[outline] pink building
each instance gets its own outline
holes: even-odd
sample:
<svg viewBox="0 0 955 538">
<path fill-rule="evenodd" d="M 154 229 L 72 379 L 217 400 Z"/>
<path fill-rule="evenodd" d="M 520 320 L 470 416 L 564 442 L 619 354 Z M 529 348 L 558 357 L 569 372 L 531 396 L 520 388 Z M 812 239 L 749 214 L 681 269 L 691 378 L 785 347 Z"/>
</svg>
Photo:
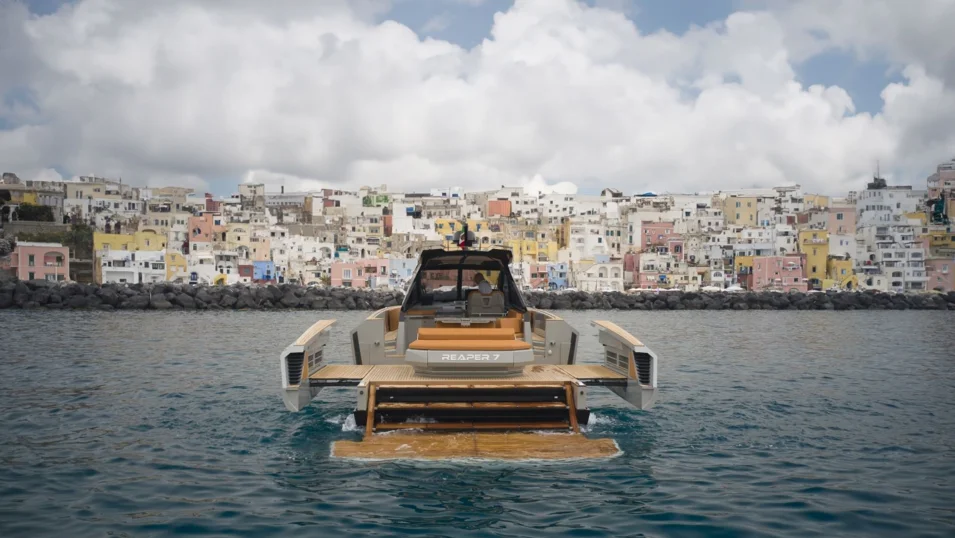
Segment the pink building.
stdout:
<svg viewBox="0 0 955 538">
<path fill-rule="evenodd" d="M 548 267 L 546 263 L 531 263 L 529 269 L 529 284 L 532 289 L 541 288 L 548 288 Z"/>
<path fill-rule="evenodd" d="M 488 217 L 499 216 L 508 217 L 511 213 L 511 202 L 508 200 L 489 200 L 488 203 L 488 212 L 487 210 Z"/>
<path fill-rule="evenodd" d="M 827 229 L 830 234 L 836 234 L 840 235 L 849 234 L 854 234 L 856 231 L 856 211 L 855 206 L 844 205 L 846 206 L 833 206 L 828 209 L 828 216 Z"/>
<path fill-rule="evenodd" d="M 659 222 L 651 221 L 642 221 L 641 226 L 643 233 L 643 238 L 641 246 L 641 251 L 650 251 L 662 253 L 669 253 L 673 254 L 682 260 L 683 256 L 682 240 L 682 236 L 675 231 L 674 222 L 670 221 Z"/>
<path fill-rule="evenodd" d="M 354 262 L 336 262 L 331 265 L 330 285 L 334 287 L 350 287 L 354 288 L 379 287 L 384 287 L 388 285 L 390 273 L 390 260 L 382 258 L 373 258 Z"/>
<path fill-rule="evenodd" d="M 753 272 L 745 276 L 745 283 L 747 288 L 754 291 L 767 290 L 797 291 L 804 292 L 808 291 L 808 282 L 806 278 L 806 270 L 803 255 L 788 255 L 784 256 L 758 256 L 753 259 Z"/>
<path fill-rule="evenodd" d="M 0 259 L 0 268 L 12 270 L 17 278 L 21 280 L 38 280 L 65 281 L 69 280 L 69 249 L 57 243 L 18 242 L 14 251 L 7 259 Z"/>
<path fill-rule="evenodd" d="M 390 267 L 390 260 L 386 258 L 371 258 L 362 260 L 357 264 L 362 268 L 362 272 L 366 280 L 365 286 L 375 288 L 387 287 L 389 285 Z"/>
<path fill-rule="evenodd" d="M 925 261 L 926 272 L 929 279 L 925 287 L 930 290 L 939 289 L 947 292 L 955 290 L 955 259 L 949 258 L 930 258 Z"/>
<path fill-rule="evenodd" d="M 366 288 L 367 280 L 364 271 L 364 262 L 336 262 L 331 265 L 330 285 L 334 287 Z"/>
</svg>

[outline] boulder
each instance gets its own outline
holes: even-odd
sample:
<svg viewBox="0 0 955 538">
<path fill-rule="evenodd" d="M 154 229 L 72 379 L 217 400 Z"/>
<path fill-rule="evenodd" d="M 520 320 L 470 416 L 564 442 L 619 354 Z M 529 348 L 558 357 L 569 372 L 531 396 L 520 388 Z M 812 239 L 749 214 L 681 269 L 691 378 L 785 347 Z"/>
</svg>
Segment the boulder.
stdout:
<svg viewBox="0 0 955 538">
<path fill-rule="evenodd" d="M 174 308 L 174 305 L 169 301 L 165 299 L 165 295 L 156 295 L 150 300 L 149 307 L 155 310 L 168 310 Z"/>
<path fill-rule="evenodd" d="M 127 310 L 133 309 L 134 310 L 142 310 L 148 308 L 150 304 L 150 300 L 148 296 L 144 294 L 142 295 L 136 295 L 129 297 L 119 305 L 119 308 Z"/>
<path fill-rule="evenodd" d="M 173 301 L 173 303 L 178 305 L 186 309 L 196 309 L 196 302 L 194 298 L 188 294 L 183 291 L 176 295 Z"/>
</svg>

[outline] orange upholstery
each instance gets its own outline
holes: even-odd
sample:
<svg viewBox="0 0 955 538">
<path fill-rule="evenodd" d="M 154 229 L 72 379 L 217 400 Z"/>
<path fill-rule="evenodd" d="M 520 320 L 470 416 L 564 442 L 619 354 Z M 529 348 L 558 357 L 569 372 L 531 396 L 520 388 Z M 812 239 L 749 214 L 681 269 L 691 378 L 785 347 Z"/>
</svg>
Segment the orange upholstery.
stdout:
<svg viewBox="0 0 955 538">
<path fill-rule="evenodd" d="M 524 315 L 520 312 L 516 310 L 509 310 L 507 313 L 506 317 L 509 318 L 513 318 L 522 319 Z"/>
<path fill-rule="evenodd" d="M 507 317 L 505 318 L 500 318 L 497 322 L 497 326 L 502 329 L 507 329 L 512 331 L 516 335 L 523 335 L 523 320 L 519 318 Z"/>
<path fill-rule="evenodd" d="M 447 351 L 459 351 L 463 352 L 480 351 L 512 351 L 527 350 L 531 349 L 531 345 L 525 341 L 517 340 L 425 340 L 419 339 L 414 341 L 409 345 L 409 349 L 420 350 Z"/>
<path fill-rule="evenodd" d="M 396 307 L 387 311 L 386 314 L 385 331 L 388 332 L 398 330 L 400 311 L 400 307 Z"/>
<path fill-rule="evenodd" d="M 442 328 L 427 328 L 421 327 L 418 332 L 418 340 L 513 340 L 515 337 L 515 332 L 511 329 L 472 327 Z"/>
</svg>

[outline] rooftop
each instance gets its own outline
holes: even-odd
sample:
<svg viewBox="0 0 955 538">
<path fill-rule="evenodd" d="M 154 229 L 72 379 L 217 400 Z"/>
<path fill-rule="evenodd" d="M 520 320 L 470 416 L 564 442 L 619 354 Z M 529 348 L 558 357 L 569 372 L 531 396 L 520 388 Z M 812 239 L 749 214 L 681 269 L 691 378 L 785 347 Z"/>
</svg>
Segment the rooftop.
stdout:
<svg viewBox="0 0 955 538">
<path fill-rule="evenodd" d="M 57 243 L 41 242 L 31 242 L 19 241 L 16 246 L 35 247 L 41 247 L 62 248 L 66 248 L 61 244 Z"/>
</svg>

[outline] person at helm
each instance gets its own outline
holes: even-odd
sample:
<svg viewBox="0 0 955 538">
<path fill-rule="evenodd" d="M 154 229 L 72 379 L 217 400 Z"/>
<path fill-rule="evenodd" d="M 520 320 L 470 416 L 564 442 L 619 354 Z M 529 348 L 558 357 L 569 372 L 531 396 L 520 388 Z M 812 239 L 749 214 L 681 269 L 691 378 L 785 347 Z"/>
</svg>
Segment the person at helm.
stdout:
<svg viewBox="0 0 955 538">
<path fill-rule="evenodd" d="M 487 295 L 491 294 L 492 290 L 492 286 L 485 278 L 483 274 L 478 272 L 474 274 L 473 279 L 474 283 L 478 290 L 482 295 Z"/>
</svg>

